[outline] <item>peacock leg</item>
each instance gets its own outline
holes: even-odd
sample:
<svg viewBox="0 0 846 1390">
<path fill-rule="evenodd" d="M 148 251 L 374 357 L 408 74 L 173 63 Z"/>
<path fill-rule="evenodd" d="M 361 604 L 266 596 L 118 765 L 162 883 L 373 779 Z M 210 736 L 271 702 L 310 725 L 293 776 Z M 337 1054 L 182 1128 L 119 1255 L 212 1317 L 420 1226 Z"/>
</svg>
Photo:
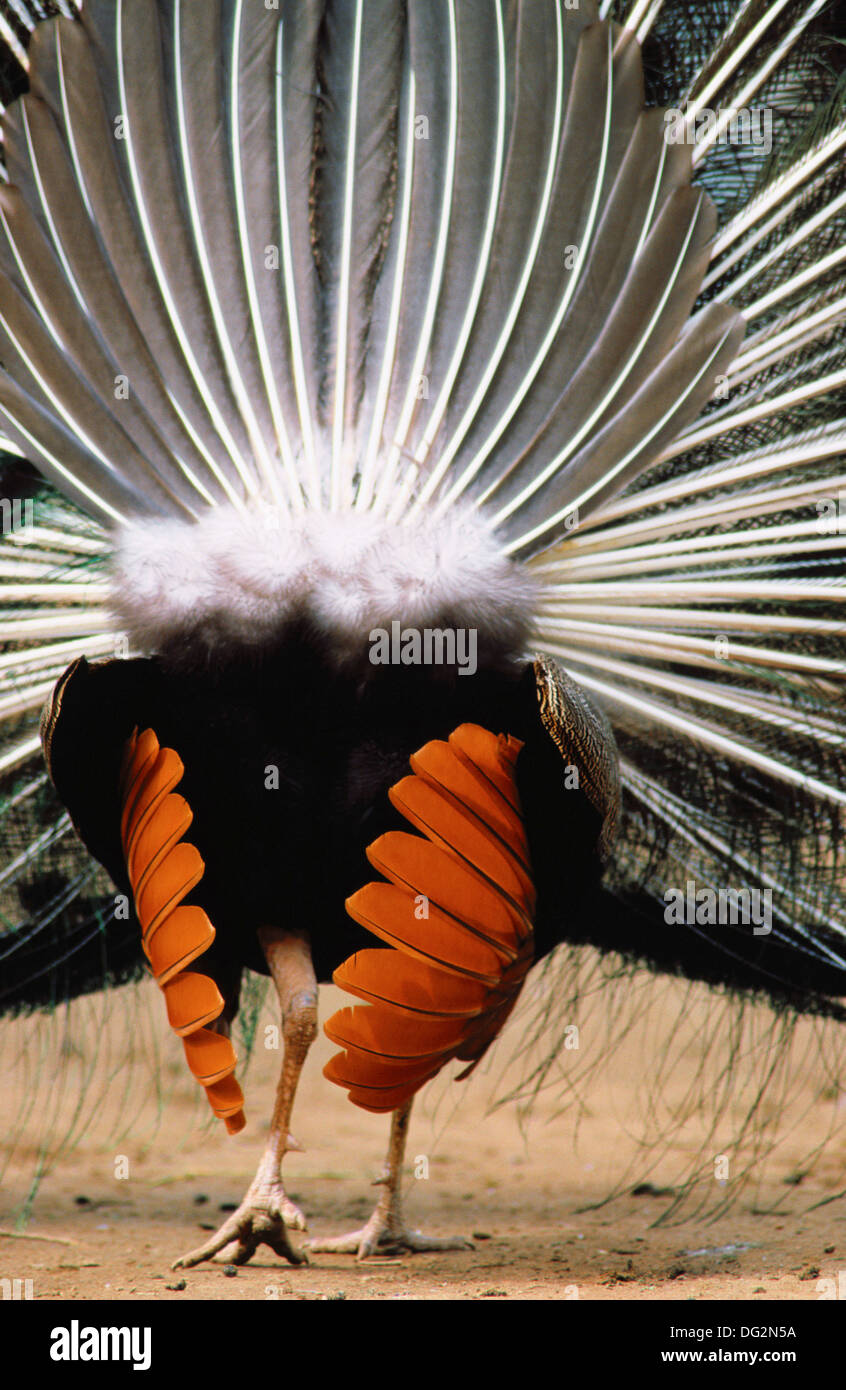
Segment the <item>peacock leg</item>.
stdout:
<svg viewBox="0 0 846 1390">
<path fill-rule="evenodd" d="M 323 1253 L 353 1253 L 361 1260 L 375 1253 L 396 1254 L 408 1252 L 465 1249 L 474 1248 L 471 1242 L 461 1237 L 448 1238 L 428 1237 L 417 1231 L 409 1231 L 405 1225 L 402 1212 L 401 1177 L 413 1101 L 409 1100 L 406 1104 L 392 1113 L 390 1138 L 383 1176 L 376 1181 L 384 1186 L 374 1213 L 364 1227 L 343 1236 L 307 1242 L 310 1250 Z"/>
<path fill-rule="evenodd" d="M 301 1070 L 317 1029 L 317 986 L 307 937 L 263 927 L 258 934 L 280 1000 L 283 1034 L 283 1060 L 267 1145 L 255 1177 L 239 1207 L 204 1245 L 177 1260 L 173 1268 L 187 1268 L 209 1259 L 238 1265 L 246 1263 L 262 1243 L 293 1264 L 305 1263 L 308 1257 L 291 1244 L 287 1228 L 307 1229 L 304 1215 L 285 1193 L 279 1169 L 285 1152 L 301 1148 L 290 1133 L 290 1119 Z"/>
</svg>

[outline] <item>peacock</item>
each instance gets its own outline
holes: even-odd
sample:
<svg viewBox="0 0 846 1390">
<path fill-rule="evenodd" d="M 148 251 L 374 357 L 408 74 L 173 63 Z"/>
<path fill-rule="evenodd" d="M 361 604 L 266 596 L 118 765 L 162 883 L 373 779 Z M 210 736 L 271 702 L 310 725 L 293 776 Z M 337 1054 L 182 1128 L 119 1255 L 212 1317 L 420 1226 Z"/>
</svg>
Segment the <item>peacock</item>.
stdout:
<svg viewBox="0 0 846 1390">
<path fill-rule="evenodd" d="M 0 416 L 2 467 L 0 1003 L 5 1011 L 36 1010 L 151 973 L 192 1072 L 230 1133 L 246 1122 L 232 1027 L 250 971 L 273 980 L 285 1047 L 268 1141 L 245 1199 L 205 1244 L 176 1263 L 247 1262 L 262 1243 L 293 1264 L 307 1258 L 291 1237 L 306 1221 L 281 1180 L 298 1078 L 317 1029 L 318 984 L 334 979 L 351 998 L 325 1025 L 338 1050 L 324 1071 L 362 1109 L 391 1116 L 385 1184 L 365 1227 L 311 1247 L 357 1254 L 462 1246 L 406 1228 L 400 1182 L 413 1097 L 446 1066 L 476 1069 L 535 974 L 552 1024 L 562 1000 L 544 963 L 582 947 L 772 1005 L 775 1014 L 846 1018 L 844 554 L 846 550 L 846 248 L 844 19 L 827 0 L 10 0 L 1 7 L 3 180 L 0 186 Z"/>
</svg>

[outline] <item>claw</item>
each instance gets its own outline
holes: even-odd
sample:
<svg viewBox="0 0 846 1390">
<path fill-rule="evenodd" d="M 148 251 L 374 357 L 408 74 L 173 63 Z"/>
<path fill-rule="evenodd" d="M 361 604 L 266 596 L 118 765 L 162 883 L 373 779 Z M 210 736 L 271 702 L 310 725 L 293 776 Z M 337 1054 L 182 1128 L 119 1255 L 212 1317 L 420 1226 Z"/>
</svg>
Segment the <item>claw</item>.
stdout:
<svg viewBox="0 0 846 1390">
<path fill-rule="evenodd" d="M 206 1260 L 238 1265 L 246 1264 L 261 1244 L 267 1245 L 278 1255 L 294 1265 L 309 1263 L 307 1253 L 294 1247 L 288 1235 L 288 1227 L 305 1230 L 306 1224 L 303 1214 L 282 1190 L 278 1189 L 260 1198 L 249 1195 L 241 1205 L 206 1243 L 178 1259 L 173 1265 L 173 1269 L 190 1268 Z"/>
<path fill-rule="evenodd" d="M 416 1252 L 458 1250 L 475 1248 L 472 1242 L 462 1237 L 429 1237 L 418 1231 L 410 1231 L 377 1209 L 366 1225 L 358 1230 L 339 1237 L 308 1241 L 305 1248 L 314 1253 L 343 1253 L 354 1254 L 359 1262 L 375 1254 L 386 1255 L 399 1255 Z"/>
<path fill-rule="evenodd" d="M 286 1195 L 282 1203 L 282 1214 L 286 1227 L 305 1232 L 308 1228 L 306 1217 L 299 1207 Z"/>
</svg>

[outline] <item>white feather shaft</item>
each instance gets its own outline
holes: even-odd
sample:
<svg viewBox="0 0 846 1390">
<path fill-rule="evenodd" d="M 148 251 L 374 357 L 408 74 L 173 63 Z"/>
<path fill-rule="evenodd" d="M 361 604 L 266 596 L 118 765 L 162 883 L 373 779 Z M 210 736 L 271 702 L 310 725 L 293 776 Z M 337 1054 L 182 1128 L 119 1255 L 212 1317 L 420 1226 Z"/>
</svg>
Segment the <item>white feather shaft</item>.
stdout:
<svg viewBox="0 0 846 1390">
<path fill-rule="evenodd" d="M 624 22 L 625 27 L 630 30 L 636 30 L 642 21 L 648 10 L 652 0 L 635 0 Z"/>
<path fill-rule="evenodd" d="M 5 679 L 11 673 L 16 672 L 23 676 L 46 665 L 51 666 L 55 663 L 60 663 L 65 666 L 78 656 L 94 652 L 101 653 L 112 650 L 114 646 L 114 639 L 109 635 L 88 636 L 67 641 L 50 643 L 44 646 L 6 653 L 0 656 L 0 675 Z"/>
<path fill-rule="evenodd" d="M 681 435 L 678 441 L 661 455 L 661 462 L 686 452 L 736 429 L 788 410 L 798 404 L 841 388 L 846 382 L 846 368 L 816 381 L 810 381 L 782 395 L 760 401 L 753 406 L 722 416 L 714 424 L 707 424 Z"/>
<path fill-rule="evenodd" d="M 495 7 L 497 38 L 497 117 L 495 151 L 489 198 L 484 231 L 477 268 L 458 340 L 442 387 L 414 456 L 416 463 L 421 464 L 427 456 L 445 413 L 467 346 L 484 286 L 499 206 L 499 195 L 502 181 L 505 144 L 506 79 L 505 44 L 501 0 L 496 0 Z"/>
<path fill-rule="evenodd" d="M 78 479 L 76 475 L 66 468 L 58 458 L 32 435 L 30 431 L 7 410 L 0 406 L 0 415 L 29 445 L 34 459 L 43 458 L 46 463 L 93 504 L 95 508 L 107 518 L 114 522 L 123 523 L 126 518 L 112 506 L 106 502 L 91 488 Z"/>
<path fill-rule="evenodd" d="M 198 202 L 195 171 L 185 109 L 185 80 L 183 72 L 181 27 L 183 0 L 174 0 L 174 79 L 179 147 L 188 207 L 188 216 L 216 334 L 231 385 L 256 456 L 269 482 L 275 474 L 238 361 L 238 355 L 232 342 L 226 313 L 221 302 L 219 288 L 212 268 L 203 221 Z M 276 487 L 272 493 L 278 503 L 282 500 Z M 233 144 L 238 145 L 237 125 Z M 233 112 L 233 119 L 237 119 L 237 112 Z"/>
<path fill-rule="evenodd" d="M 846 449 L 846 418 L 810 438 L 798 437 L 775 449 L 756 450 L 728 462 L 722 461 L 708 468 L 672 478 L 668 482 L 645 489 L 626 497 L 614 499 L 586 519 L 585 527 L 567 541 L 568 546 L 603 546 L 606 536 L 591 535 L 595 528 L 635 512 L 663 509 L 666 505 L 703 492 L 723 488 L 733 488 L 736 484 L 837 455 Z M 653 516 L 615 531 L 614 535 L 627 533 L 636 534 L 638 530 L 650 531 L 657 525 L 662 527 L 663 517 Z M 710 504 L 704 503 L 704 514 L 710 514 Z M 672 518 L 667 524 L 670 530 L 675 523 Z"/>
<path fill-rule="evenodd" d="M 667 276 L 663 291 L 651 317 L 625 363 L 591 413 L 582 423 L 564 447 L 530 483 L 496 514 L 495 524 L 499 524 L 521 506 L 561 468 L 577 451 L 582 442 L 590 433 L 595 425 L 612 405 L 642 356 L 663 313 L 685 264 L 691 240 L 698 221 L 701 208 L 701 198 L 691 216 L 686 235 L 671 271 Z M 483 504 L 496 489 L 497 484 L 493 484 L 481 497 Z M 586 502 L 590 492 L 582 495 Z"/>
<path fill-rule="evenodd" d="M 414 123 L 416 92 L 416 82 L 413 70 L 409 70 L 406 101 L 407 121 L 402 172 L 403 184 L 398 223 L 398 239 L 395 270 L 384 350 L 369 436 L 356 503 L 356 508 L 366 508 L 372 505 L 378 455 L 383 433 L 387 403 L 394 366 L 405 277 L 414 169 Z"/>
<path fill-rule="evenodd" d="M 280 21 L 277 39 L 276 66 L 276 127 L 280 215 L 283 267 L 287 312 L 292 354 L 294 383 L 307 469 L 307 488 L 311 505 L 317 507 L 320 502 L 320 480 L 318 476 L 307 371 L 304 358 L 296 281 L 294 273 L 287 185 L 283 79 L 284 39 L 284 23 Z"/>
<path fill-rule="evenodd" d="M 10 694 L 0 695 L 0 721 L 18 717 L 34 709 L 40 709 L 53 687 L 54 681 L 48 679 L 21 691 L 14 691 Z"/>
<path fill-rule="evenodd" d="M 811 236 L 846 207 L 846 190 L 836 198 L 828 202 L 812 217 L 793 231 L 789 236 L 773 245 L 767 253 L 756 261 L 719 293 L 717 299 L 724 302 L 734 302 L 749 283 L 758 278 L 761 273 Z"/>
<path fill-rule="evenodd" d="M 711 603 L 722 599 L 725 603 L 742 602 L 807 602 L 846 603 L 846 584 L 835 584 L 818 581 L 758 580 L 710 580 L 706 584 L 698 579 L 677 579 L 658 583 L 643 581 L 619 582 L 582 582 L 557 585 L 556 596 L 560 602 L 582 603 L 593 597 L 596 601 L 638 606 L 642 603 Z"/>
<path fill-rule="evenodd" d="M 686 656 L 693 662 L 706 664 L 716 670 L 725 670 L 726 660 L 715 655 L 715 636 L 699 637 L 647 627 L 575 619 L 568 615 L 560 618 L 545 617 L 543 627 L 543 634 L 552 633 L 567 643 L 595 646 L 601 651 L 607 651 L 613 643 L 619 650 L 633 655 L 678 662 Z M 846 663 L 773 647 L 758 647 L 732 641 L 729 651 L 731 661 L 742 666 L 761 666 L 767 670 L 786 670 L 809 675 L 845 675 Z"/>
<path fill-rule="evenodd" d="M 31 758 L 41 754 L 41 741 L 38 733 L 21 739 L 3 749 L 0 753 L 0 776 L 4 776 Z"/>
<path fill-rule="evenodd" d="M 243 0 L 238 0 L 234 19 L 231 82 L 231 150 L 236 212 L 243 267 L 254 337 L 267 398 L 269 403 L 284 470 L 289 482 L 292 506 L 296 512 L 303 509 L 300 482 L 279 396 L 275 373 L 261 312 L 255 273 L 254 261 L 247 218 L 240 130 L 240 50 L 243 15 Z M 271 497 L 278 504 L 284 505 L 277 472 L 267 453 L 264 442 L 260 441 L 259 458 L 262 462 Z M 258 425 L 251 410 L 247 418 L 258 435 Z"/>
<path fill-rule="evenodd" d="M 651 29 L 659 15 L 663 6 L 664 0 L 653 0 L 652 6 L 637 31 L 637 39 L 639 44 L 643 45 Z"/>
<path fill-rule="evenodd" d="M 11 51 L 17 61 L 24 70 L 28 72 L 29 68 L 29 62 L 26 51 L 19 41 L 14 31 L 4 17 L 0 14 L 0 39 Z"/>
<path fill-rule="evenodd" d="M 751 305 L 743 309 L 748 322 L 752 322 L 766 313 L 782 300 L 790 297 L 807 284 L 818 282 L 823 276 L 846 260 L 846 244 L 816 261 L 811 262 L 806 268 L 776 287 Z"/>
<path fill-rule="evenodd" d="M 537 258 L 554 186 L 554 178 L 563 114 L 563 29 L 560 7 L 556 4 L 556 88 L 554 114 L 544 183 L 530 243 L 519 281 L 498 338 L 490 355 L 486 368 L 454 434 L 420 492 L 415 511 L 427 502 L 446 475 L 486 395 L 513 332 Z"/>
<path fill-rule="evenodd" d="M 113 632 L 115 628 L 114 620 L 107 612 L 94 610 L 89 607 L 54 611 L 31 616 L 31 610 L 23 610 L 18 614 L 12 610 L 4 612 L 4 629 L 5 639 L 11 642 L 55 639 L 80 636 L 87 637 L 94 633 Z"/>
<path fill-rule="evenodd" d="M 801 906 L 812 919 L 842 934 L 844 924 L 823 912 L 803 895 L 797 894 L 793 885 L 789 888 L 738 851 L 737 845 L 730 845 L 721 837 L 716 835 L 699 821 L 692 829 L 688 809 L 678 799 L 667 796 L 663 790 L 643 777 L 628 761 L 624 760 L 621 764 L 628 787 L 635 789 L 643 802 L 664 817 L 684 840 L 698 849 L 703 842 L 721 855 L 727 864 L 732 864 L 750 874 L 764 886 L 772 889 L 775 896 L 774 910 L 778 913 L 776 904 L 780 901 L 789 903 L 794 910 L 790 923 L 812 946 L 815 952 L 820 952 L 837 965 L 846 967 L 846 960 L 827 945 L 818 941 L 801 923 L 795 920 L 795 908 Z"/>
<path fill-rule="evenodd" d="M 226 421 L 202 372 L 191 343 L 191 336 L 183 322 L 158 250 L 142 188 L 137 164 L 136 139 L 128 118 L 125 122 L 125 146 L 136 211 L 150 262 L 172 326 L 184 358 L 208 413 L 248 495 L 256 492 L 255 474 L 242 458 Z M 128 110 L 123 36 L 125 0 L 117 0 L 116 37 L 117 61 L 116 66 L 121 105 L 125 114 Z M 243 507 L 242 499 L 223 472 L 210 461 L 217 481 L 233 506 Z"/>
<path fill-rule="evenodd" d="M 692 161 L 695 168 L 727 128 L 734 116 L 734 112 L 747 106 L 750 100 L 763 84 L 768 76 L 777 68 L 810 22 L 823 7 L 828 0 L 813 0 L 805 12 L 767 58 L 732 99 L 732 104 L 725 107 L 712 128 L 695 147 Z M 768 24 L 784 6 L 781 0 L 777 0 L 766 12 L 765 18 Z M 699 106 L 704 105 L 700 97 Z"/>
<path fill-rule="evenodd" d="M 763 333 L 756 343 L 738 356 L 732 365 L 732 377 L 736 382 L 739 374 L 761 362 L 780 360 L 783 348 L 791 348 L 799 342 L 810 341 L 820 333 L 838 326 L 846 312 L 846 294 L 814 313 L 799 319 L 781 332 L 770 336 Z"/>
<path fill-rule="evenodd" d="M 816 726 L 814 720 L 800 709 L 789 706 L 776 707 L 752 691 L 745 691 L 737 686 L 683 677 L 677 672 L 668 673 L 655 668 L 619 660 L 598 653 L 580 650 L 576 657 L 577 661 L 594 669 L 676 696 L 682 696 L 713 708 L 743 713 L 748 718 L 777 729 L 801 735 L 814 741 L 820 741 L 837 748 L 846 747 L 846 738 L 840 730 L 830 731 Z"/>
<path fill-rule="evenodd" d="M 660 702 L 650 700 L 597 679 L 586 672 L 580 672 L 579 681 L 610 702 L 620 704 L 643 715 L 651 722 L 671 728 L 687 737 L 711 747 L 733 759 L 755 767 L 778 780 L 800 787 L 827 801 L 846 804 L 846 791 L 810 776 L 803 770 L 792 767 L 720 732 L 703 722 L 680 713 Z"/>
<path fill-rule="evenodd" d="M 637 457 L 664 428 L 668 421 L 698 387 L 700 383 L 712 370 L 713 364 L 717 359 L 733 326 L 729 326 L 721 337 L 698 372 L 687 384 L 684 390 L 646 434 L 641 438 L 617 464 L 594 483 L 539 525 L 510 543 L 506 548 L 506 553 L 514 553 L 539 538 L 552 527 L 561 523 L 574 512 L 583 508 L 594 494 L 605 486 Z"/>
<path fill-rule="evenodd" d="M 69 816 L 63 815 L 57 822 L 52 825 L 33 841 L 23 852 L 10 862 L 0 874 L 0 887 L 13 880 L 20 872 L 37 859 L 44 850 L 61 839 L 72 831 L 72 825 Z"/>
<path fill-rule="evenodd" d="M 426 305 L 413 364 L 393 442 L 389 451 L 384 472 L 383 484 L 378 493 L 376 505 L 381 512 L 388 505 L 399 459 L 406 447 L 408 433 L 417 401 L 419 384 L 427 358 L 437 305 L 441 290 L 453 201 L 458 127 L 458 70 L 456 18 L 454 0 L 448 0 L 450 48 L 449 101 L 449 120 L 439 226 Z"/>
<path fill-rule="evenodd" d="M 351 484 L 344 466 L 344 432 L 350 287 L 352 274 L 351 255 L 355 184 L 355 169 L 361 60 L 362 0 L 356 0 L 356 6 L 352 55 L 352 72 L 346 160 L 340 275 L 338 289 L 338 311 L 332 442 L 331 485 L 330 503 L 333 511 L 351 504 Z"/>
<path fill-rule="evenodd" d="M 718 235 L 714 243 L 712 259 L 718 258 L 747 231 L 805 181 L 819 168 L 846 146 L 846 121 L 823 138 L 816 148 L 785 173 L 768 185 L 764 191 L 744 207 L 743 211 L 735 216 Z"/>
<path fill-rule="evenodd" d="M 825 187 L 825 175 L 807 189 L 802 189 L 793 197 L 777 205 L 777 209 L 770 218 L 756 226 L 745 240 L 737 244 L 731 254 L 716 263 L 712 255 L 711 269 L 703 281 L 703 291 L 724 278 L 732 267 L 747 258 L 761 242 L 770 238 L 775 231 L 791 218 L 806 200 Z"/>
<path fill-rule="evenodd" d="M 844 624 L 833 620 L 808 617 L 803 610 L 792 615 L 751 613 L 738 609 L 690 609 L 668 606 L 651 606 L 645 602 L 633 607 L 618 604 L 614 609 L 614 618 L 624 618 L 629 625 L 660 625 L 661 629 L 673 633 L 683 630 L 706 630 L 711 636 L 736 632 L 746 634 L 818 635 L 823 638 L 844 636 Z M 554 597 L 540 601 L 537 614 L 545 621 L 565 615 L 565 620 L 582 619 L 602 625 L 608 619 L 609 601 L 603 597 L 592 603 L 575 600 L 563 602 Z M 653 596 L 660 599 L 664 588 Z"/>
<path fill-rule="evenodd" d="M 441 512 L 450 506 L 477 474 L 519 409 L 549 353 L 577 289 L 586 258 L 591 247 L 599 210 L 602 189 L 604 184 L 610 144 L 613 107 L 613 54 L 609 30 L 606 91 L 603 119 L 603 132 L 601 149 L 595 173 L 592 197 L 585 226 L 566 289 L 558 305 L 545 336 L 527 372 L 497 423 L 471 462 L 438 504 L 437 513 Z"/>
<path fill-rule="evenodd" d="M 70 265 L 54 219 L 32 136 L 26 103 L 21 101 L 19 109 L 27 146 L 29 162 L 39 199 L 40 206 L 53 244 L 68 283 L 85 317 L 90 320 L 91 315 Z M 60 338 L 42 301 L 36 292 L 6 217 L 2 214 L 3 227 L 26 287 L 44 322 L 57 344 L 61 346 Z"/>
<path fill-rule="evenodd" d="M 791 0 L 773 0 L 757 22 L 739 42 L 733 42 L 728 50 L 724 62 L 711 79 L 688 105 L 685 114 L 688 125 L 692 126 L 700 112 L 708 106 L 749 52 L 754 48 L 770 26 Z"/>
</svg>

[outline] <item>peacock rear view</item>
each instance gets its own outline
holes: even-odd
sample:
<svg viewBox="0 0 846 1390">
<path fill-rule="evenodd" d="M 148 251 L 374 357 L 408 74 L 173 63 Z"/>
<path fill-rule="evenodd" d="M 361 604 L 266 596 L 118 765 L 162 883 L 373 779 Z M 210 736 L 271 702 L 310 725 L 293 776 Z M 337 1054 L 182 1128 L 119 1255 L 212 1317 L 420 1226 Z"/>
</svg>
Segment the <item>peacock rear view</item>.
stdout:
<svg viewBox="0 0 846 1390">
<path fill-rule="evenodd" d="M 325 1025 L 340 1050 L 325 1070 L 359 1107 L 392 1115 L 386 1186 L 365 1228 L 312 1248 L 371 1252 L 460 1246 L 405 1229 L 398 1186 L 413 1095 L 451 1061 L 472 1072 L 511 1014 L 533 964 L 580 945 L 801 1012 L 843 1020 L 846 979 L 844 662 L 846 201 L 843 26 L 825 0 L 602 0 L 85 0 L 84 4 L 2 6 L 5 177 L 0 189 L 0 425 L 6 436 L 2 541 L 0 999 L 3 1009 L 39 1008 L 152 971 L 192 1072 L 230 1132 L 245 1124 L 231 1031 L 245 970 L 270 975 L 279 997 L 285 1050 L 268 1144 L 243 1203 L 210 1240 L 179 1263 L 247 1261 L 262 1242 L 294 1264 L 304 1259 L 289 1233 L 306 1222 L 280 1180 L 299 1072 L 317 1029 L 317 983 L 333 979 L 357 1000 Z M 546 972 L 545 1019 L 556 1021 L 556 976 Z"/>
</svg>

